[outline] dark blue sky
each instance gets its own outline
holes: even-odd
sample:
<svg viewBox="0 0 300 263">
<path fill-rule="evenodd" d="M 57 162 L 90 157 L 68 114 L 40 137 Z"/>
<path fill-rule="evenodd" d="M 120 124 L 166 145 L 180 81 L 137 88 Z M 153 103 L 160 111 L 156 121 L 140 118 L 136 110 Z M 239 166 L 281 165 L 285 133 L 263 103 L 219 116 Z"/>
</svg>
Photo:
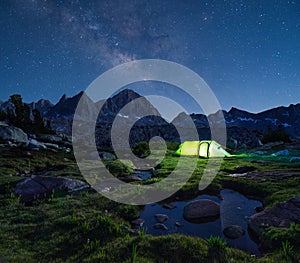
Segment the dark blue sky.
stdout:
<svg viewBox="0 0 300 263">
<path fill-rule="evenodd" d="M 185 65 L 199 74 L 210 86 L 215 93 L 224 109 L 228 109 L 233 106 L 255 112 L 276 106 L 300 102 L 300 1 L 224 1 L 138 1 L 82 1 L 28 0 L 24 1 L 10 0 L 1 0 L 0 5 L 0 49 L 1 53 L 0 72 L 0 100 L 7 100 L 10 95 L 16 93 L 22 94 L 25 101 L 35 101 L 41 98 L 49 99 L 55 103 L 65 93 L 71 97 L 85 88 L 97 77 L 106 70 L 121 63 L 136 59 L 156 58 L 170 60 Z"/>
</svg>

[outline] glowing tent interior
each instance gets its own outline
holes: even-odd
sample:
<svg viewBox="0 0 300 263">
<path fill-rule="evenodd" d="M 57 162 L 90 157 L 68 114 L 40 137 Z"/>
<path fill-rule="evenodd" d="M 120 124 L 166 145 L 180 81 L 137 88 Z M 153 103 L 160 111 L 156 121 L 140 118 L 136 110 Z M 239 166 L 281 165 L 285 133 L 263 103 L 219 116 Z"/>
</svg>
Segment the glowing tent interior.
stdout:
<svg viewBox="0 0 300 263">
<path fill-rule="evenodd" d="M 221 145 L 214 141 L 208 140 L 204 140 L 206 141 L 188 141 L 181 143 L 176 151 L 175 150 L 175 155 L 179 156 L 183 155 L 184 156 L 197 156 L 205 158 L 218 157 L 229 157 L 232 155 L 223 149 Z"/>
</svg>

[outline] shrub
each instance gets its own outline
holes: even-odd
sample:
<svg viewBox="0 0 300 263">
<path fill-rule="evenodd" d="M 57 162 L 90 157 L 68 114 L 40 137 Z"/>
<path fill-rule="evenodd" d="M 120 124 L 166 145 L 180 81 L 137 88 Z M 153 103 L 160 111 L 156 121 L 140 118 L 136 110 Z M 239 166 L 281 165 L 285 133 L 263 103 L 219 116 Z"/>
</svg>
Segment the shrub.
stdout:
<svg viewBox="0 0 300 263">
<path fill-rule="evenodd" d="M 177 150 L 180 144 L 179 142 L 166 142 L 167 145 L 167 149 L 173 151 Z"/>
<path fill-rule="evenodd" d="M 106 168 L 115 176 L 118 177 L 122 177 L 129 176 L 132 174 L 133 170 L 131 167 L 125 165 L 119 160 L 116 160 L 112 161 L 105 161 Z"/>
<path fill-rule="evenodd" d="M 149 145 L 146 141 L 141 141 L 143 142 L 139 142 L 133 149 L 133 153 L 138 156 L 148 156 L 150 154 L 150 150 Z"/>
</svg>

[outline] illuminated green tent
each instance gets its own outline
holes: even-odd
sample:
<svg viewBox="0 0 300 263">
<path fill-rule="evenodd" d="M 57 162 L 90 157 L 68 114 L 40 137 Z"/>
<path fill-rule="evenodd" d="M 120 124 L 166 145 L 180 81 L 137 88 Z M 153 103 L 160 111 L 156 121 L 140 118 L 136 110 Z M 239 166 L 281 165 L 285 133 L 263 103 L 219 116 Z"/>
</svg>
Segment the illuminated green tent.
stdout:
<svg viewBox="0 0 300 263">
<path fill-rule="evenodd" d="M 223 149 L 221 145 L 214 141 L 204 140 L 206 141 L 187 141 L 179 145 L 179 148 L 176 150 L 175 155 L 193 156 L 197 156 L 205 158 L 216 157 L 229 157 L 231 156 L 227 151 Z"/>
</svg>

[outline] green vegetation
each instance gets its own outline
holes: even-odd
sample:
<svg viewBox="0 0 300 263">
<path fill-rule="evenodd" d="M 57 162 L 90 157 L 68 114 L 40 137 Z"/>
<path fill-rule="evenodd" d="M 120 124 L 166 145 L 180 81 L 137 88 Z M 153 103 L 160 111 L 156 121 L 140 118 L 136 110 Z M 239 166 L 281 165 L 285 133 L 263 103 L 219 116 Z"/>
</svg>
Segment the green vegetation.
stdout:
<svg viewBox="0 0 300 263">
<path fill-rule="evenodd" d="M 133 153 L 138 156 L 145 156 L 145 157 L 149 155 L 150 154 L 150 150 L 149 145 L 147 142 L 143 141 L 141 142 L 139 142 L 133 149 Z"/>
<path fill-rule="evenodd" d="M 293 257 L 293 247 L 289 242 L 287 239 L 285 242 L 282 242 L 282 253 L 285 259 L 288 259 Z"/>
<path fill-rule="evenodd" d="M 163 236 L 150 236 L 145 229 L 140 229 L 137 236 L 131 230 L 130 221 L 137 218 L 139 214 L 139 207 L 118 204 L 103 197 L 92 190 L 88 190 L 71 194 L 66 193 L 54 192 L 51 197 L 34 202 L 29 207 L 20 203 L 20 199 L 11 192 L 17 182 L 23 179 L 21 174 L 32 173 L 38 173 L 49 170 L 53 171 L 50 176 L 63 176 L 83 180 L 72 154 L 61 151 L 56 152 L 43 150 L 38 152 L 32 151 L 28 155 L 28 149 L 16 148 L 0 148 L 0 203 L 1 207 L 0 220 L 0 261 L 7 262 L 53 262 L 129 262 L 264 262 L 299 262 L 300 248 L 300 226 L 295 223 L 289 228 L 266 228 L 262 236 L 263 240 L 270 248 L 265 256 L 261 258 L 252 257 L 246 253 L 236 249 L 228 248 L 223 240 L 217 237 L 212 237 L 205 241 L 200 238 L 174 234 Z M 265 176 L 258 178 L 247 178 L 229 177 L 228 174 L 235 171 L 238 167 L 251 166 L 254 171 L 299 171 L 299 166 L 289 162 L 288 157 L 277 157 L 271 156 L 271 150 L 266 157 L 251 153 L 235 158 L 225 159 L 217 176 L 213 182 L 205 191 L 199 192 L 198 185 L 202 173 L 206 166 L 207 160 L 199 158 L 197 167 L 193 175 L 180 191 L 169 199 L 188 199 L 199 194 L 209 193 L 218 195 L 221 189 L 228 187 L 247 195 L 262 200 L 265 205 L 272 206 L 278 202 L 299 196 L 300 190 L 300 173 L 289 177 L 281 178 L 274 176 Z M 168 153 L 151 179 L 147 183 L 158 181 L 167 176 L 175 168 L 179 158 L 172 156 L 172 150 Z M 128 176 L 133 172 L 132 168 L 124 168 L 118 161 L 107 161 L 107 166 L 118 176 Z M 269 163 L 253 163 L 253 160 L 263 160 Z M 291 151 L 294 156 L 299 156 L 299 151 Z M 192 159 L 186 158 L 187 165 Z"/>
<path fill-rule="evenodd" d="M 211 237 L 207 239 L 208 247 L 208 253 L 210 258 L 212 262 L 226 262 L 226 256 L 225 258 L 227 242 L 223 241 L 220 237 L 215 237 L 211 236 Z"/>
</svg>

